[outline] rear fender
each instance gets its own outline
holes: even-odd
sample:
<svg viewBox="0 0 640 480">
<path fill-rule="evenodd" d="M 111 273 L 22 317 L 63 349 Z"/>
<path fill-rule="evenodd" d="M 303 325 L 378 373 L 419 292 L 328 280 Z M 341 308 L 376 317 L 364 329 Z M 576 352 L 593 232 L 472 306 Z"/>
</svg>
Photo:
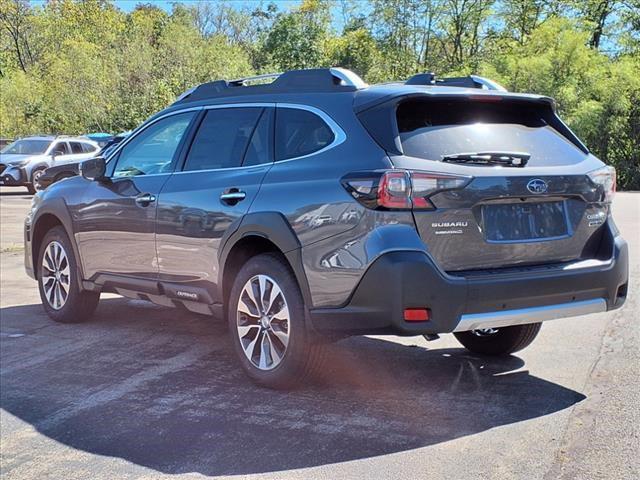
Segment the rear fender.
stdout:
<svg viewBox="0 0 640 480">
<path fill-rule="evenodd" d="M 229 229 L 227 238 L 222 241 L 223 246 L 219 252 L 219 262 L 220 268 L 218 276 L 218 298 L 223 299 L 222 287 L 226 263 L 229 254 L 235 245 L 243 238 L 253 235 L 262 237 L 274 244 L 287 259 L 292 269 L 307 305 L 311 305 L 311 297 L 308 284 L 302 262 L 300 243 L 285 216 L 277 212 L 259 212 L 245 215 L 236 229 Z"/>
</svg>

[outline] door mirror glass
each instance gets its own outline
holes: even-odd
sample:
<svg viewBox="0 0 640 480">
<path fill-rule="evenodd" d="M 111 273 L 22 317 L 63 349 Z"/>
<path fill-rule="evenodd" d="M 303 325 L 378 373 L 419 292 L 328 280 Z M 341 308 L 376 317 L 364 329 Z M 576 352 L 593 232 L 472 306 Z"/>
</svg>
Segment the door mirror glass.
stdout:
<svg viewBox="0 0 640 480">
<path fill-rule="evenodd" d="M 87 179 L 92 181 L 104 179 L 106 170 L 106 163 L 104 158 L 99 156 L 85 161 L 81 163 L 79 167 L 81 176 Z"/>
<path fill-rule="evenodd" d="M 51 155 L 54 157 L 62 155 L 66 154 L 65 153 L 62 149 L 57 148 L 52 151 Z"/>
</svg>

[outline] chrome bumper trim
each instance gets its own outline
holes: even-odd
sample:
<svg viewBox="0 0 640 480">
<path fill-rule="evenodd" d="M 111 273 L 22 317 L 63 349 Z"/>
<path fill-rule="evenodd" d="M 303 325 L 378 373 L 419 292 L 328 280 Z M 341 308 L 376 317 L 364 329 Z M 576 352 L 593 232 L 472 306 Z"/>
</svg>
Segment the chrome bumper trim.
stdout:
<svg viewBox="0 0 640 480">
<path fill-rule="evenodd" d="M 517 325 L 543 322 L 549 320 L 584 315 L 593 313 L 604 312 L 607 310 L 607 304 L 603 298 L 581 301 L 552 305 L 484 313 L 468 314 L 462 315 L 460 321 L 454 331 L 457 332 L 488 328 L 496 328 Z"/>
</svg>

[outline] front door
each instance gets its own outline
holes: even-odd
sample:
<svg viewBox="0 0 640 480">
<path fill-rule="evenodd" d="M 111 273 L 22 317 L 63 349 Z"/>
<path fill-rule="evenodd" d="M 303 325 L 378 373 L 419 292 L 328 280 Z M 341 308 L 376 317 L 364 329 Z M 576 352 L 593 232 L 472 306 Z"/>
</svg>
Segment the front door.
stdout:
<svg viewBox="0 0 640 480">
<path fill-rule="evenodd" d="M 169 116 L 151 123 L 127 142 L 118 154 L 108 162 L 108 180 L 91 182 L 85 193 L 85 201 L 73 211 L 76 224 L 76 238 L 87 279 L 93 279 L 101 273 L 114 274 L 146 279 L 156 279 L 158 271 L 155 244 L 155 226 L 158 195 L 174 169 L 188 128 L 196 113 L 188 112 Z"/>
<path fill-rule="evenodd" d="M 53 165 L 58 165 L 67 164 L 73 162 L 74 156 L 67 141 L 59 140 L 52 146 L 51 151 L 52 156 L 53 160 Z"/>
<path fill-rule="evenodd" d="M 189 294 L 191 299 L 205 301 L 204 295 L 215 298 L 218 274 L 218 251 L 222 237 L 228 229 L 237 225 L 250 206 L 272 161 L 272 125 L 273 109 L 269 107 L 237 107 L 206 109 L 188 153 L 182 169 L 173 174 L 164 186 L 159 197 L 157 231 L 156 240 L 161 281 L 171 284 Z"/>
</svg>

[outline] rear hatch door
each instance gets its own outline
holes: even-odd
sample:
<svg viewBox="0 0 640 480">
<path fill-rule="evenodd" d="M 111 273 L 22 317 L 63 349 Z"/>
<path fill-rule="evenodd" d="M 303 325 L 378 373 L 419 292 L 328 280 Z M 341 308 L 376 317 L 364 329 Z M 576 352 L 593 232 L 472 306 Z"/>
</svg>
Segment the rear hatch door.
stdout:
<svg viewBox="0 0 640 480">
<path fill-rule="evenodd" d="M 412 98 L 398 103 L 395 108 L 397 142 L 402 150 L 399 154 L 389 154 L 395 168 L 464 175 L 474 178 L 464 189 L 441 192 L 430 198 L 435 210 L 414 210 L 416 226 L 430 253 L 442 269 L 450 272 L 563 262 L 591 256 L 598 243 L 601 228 L 606 218 L 606 205 L 594 203 L 596 197 L 593 185 L 585 174 L 602 166 L 561 122 L 549 102 L 504 96 L 440 97 Z M 517 166 L 505 166 L 505 159 L 518 158 Z"/>
</svg>

